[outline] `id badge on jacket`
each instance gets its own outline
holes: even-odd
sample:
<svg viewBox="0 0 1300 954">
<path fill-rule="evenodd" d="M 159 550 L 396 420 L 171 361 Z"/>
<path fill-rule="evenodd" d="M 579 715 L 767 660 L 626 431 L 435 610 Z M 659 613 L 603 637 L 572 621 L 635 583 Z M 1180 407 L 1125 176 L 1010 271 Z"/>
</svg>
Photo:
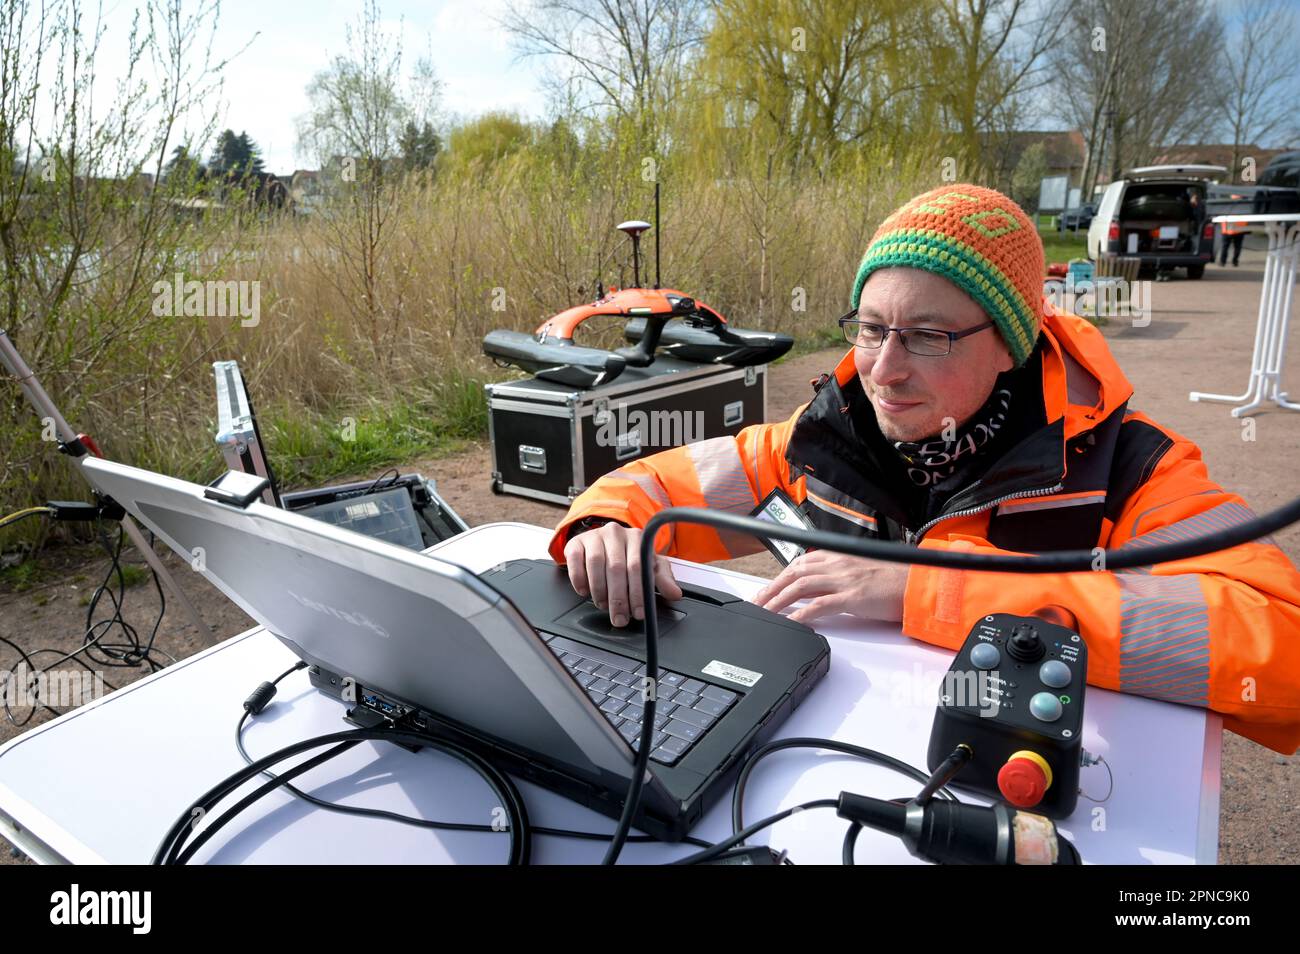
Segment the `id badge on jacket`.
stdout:
<svg viewBox="0 0 1300 954">
<path fill-rule="evenodd" d="M 750 516 L 773 523 L 797 529 L 813 530 L 817 528 L 799 511 L 798 506 L 780 488 L 776 488 L 751 512 Z M 787 565 L 805 552 L 805 548 L 797 544 L 788 541 L 763 538 L 763 542 L 783 566 Z"/>
</svg>

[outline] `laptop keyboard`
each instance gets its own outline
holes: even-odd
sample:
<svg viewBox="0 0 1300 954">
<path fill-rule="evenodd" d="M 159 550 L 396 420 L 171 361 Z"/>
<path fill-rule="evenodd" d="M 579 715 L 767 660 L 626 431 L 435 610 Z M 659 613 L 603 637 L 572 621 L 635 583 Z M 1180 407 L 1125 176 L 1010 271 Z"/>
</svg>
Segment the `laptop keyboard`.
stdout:
<svg viewBox="0 0 1300 954">
<path fill-rule="evenodd" d="M 542 633 L 543 638 L 570 671 L 611 724 L 634 749 L 639 745 L 643 727 L 642 687 L 646 666 L 637 660 L 599 649 L 559 636 Z M 650 758 L 664 765 L 673 765 L 685 755 L 740 697 L 733 691 L 661 668 L 657 685 L 653 745 Z"/>
</svg>

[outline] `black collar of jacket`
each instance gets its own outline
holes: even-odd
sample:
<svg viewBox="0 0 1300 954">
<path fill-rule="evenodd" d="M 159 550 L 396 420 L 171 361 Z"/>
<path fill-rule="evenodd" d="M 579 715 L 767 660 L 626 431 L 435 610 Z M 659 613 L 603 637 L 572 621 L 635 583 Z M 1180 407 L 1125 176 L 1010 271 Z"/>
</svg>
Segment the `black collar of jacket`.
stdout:
<svg viewBox="0 0 1300 954">
<path fill-rule="evenodd" d="M 823 376 L 814 398 L 796 421 L 786 450 L 791 482 L 806 473 L 869 505 L 897 525 L 906 527 L 907 515 L 898 500 L 911 489 L 901 462 L 876 422 L 874 411 L 863 390 L 860 378 L 854 373 L 842 387 L 834 375 Z M 1024 380 L 1039 382 L 1039 386 L 1018 388 L 1014 400 L 1032 402 L 1014 414 L 1014 430 L 1001 444 L 1007 449 L 979 478 L 953 494 L 945 504 L 939 518 L 967 509 L 979 508 L 1008 495 L 1024 491 L 1049 490 L 1062 482 L 1065 472 L 1064 417 L 1049 422 L 1041 385 L 1044 341 L 1042 337 L 1024 367 Z"/>
</svg>

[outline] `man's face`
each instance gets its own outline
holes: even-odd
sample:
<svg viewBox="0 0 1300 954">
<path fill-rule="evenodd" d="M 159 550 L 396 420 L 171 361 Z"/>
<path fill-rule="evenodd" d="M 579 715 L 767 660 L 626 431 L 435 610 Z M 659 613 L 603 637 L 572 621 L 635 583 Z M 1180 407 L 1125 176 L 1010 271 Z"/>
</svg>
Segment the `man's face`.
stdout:
<svg viewBox="0 0 1300 954">
<path fill-rule="evenodd" d="M 916 441 L 938 435 L 947 425 L 963 425 L 988 398 L 998 374 L 1013 367 L 1013 359 L 995 325 L 952 342 L 952 351 L 946 356 L 918 356 L 906 351 L 897 335 L 889 335 L 885 344 L 877 349 L 854 347 L 855 366 L 884 436 L 893 441 Z M 893 267 L 873 272 L 864 286 L 859 302 L 858 319 L 894 328 L 920 327 L 959 332 L 989 321 L 985 311 L 953 283 L 940 276 L 920 269 Z"/>
</svg>

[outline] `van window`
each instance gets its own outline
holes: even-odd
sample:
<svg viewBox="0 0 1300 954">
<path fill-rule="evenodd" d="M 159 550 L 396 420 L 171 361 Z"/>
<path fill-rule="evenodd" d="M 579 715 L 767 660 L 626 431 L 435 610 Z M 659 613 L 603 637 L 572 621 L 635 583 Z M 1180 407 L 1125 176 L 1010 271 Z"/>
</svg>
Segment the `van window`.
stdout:
<svg viewBox="0 0 1300 954">
<path fill-rule="evenodd" d="M 1300 163 L 1283 165 L 1279 164 L 1271 165 L 1261 173 L 1258 185 L 1291 188 L 1300 188 Z"/>
<path fill-rule="evenodd" d="M 1121 221 L 1133 220 L 1178 222 L 1195 217 L 1189 202 L 1191 195 L 1196 194 L 1202 216 L 1204 212 L 1205 189 L 1201 183 L 1160 183 L 1132 183 L 1125 193 L 1120 217 Z"/>
</svg>

